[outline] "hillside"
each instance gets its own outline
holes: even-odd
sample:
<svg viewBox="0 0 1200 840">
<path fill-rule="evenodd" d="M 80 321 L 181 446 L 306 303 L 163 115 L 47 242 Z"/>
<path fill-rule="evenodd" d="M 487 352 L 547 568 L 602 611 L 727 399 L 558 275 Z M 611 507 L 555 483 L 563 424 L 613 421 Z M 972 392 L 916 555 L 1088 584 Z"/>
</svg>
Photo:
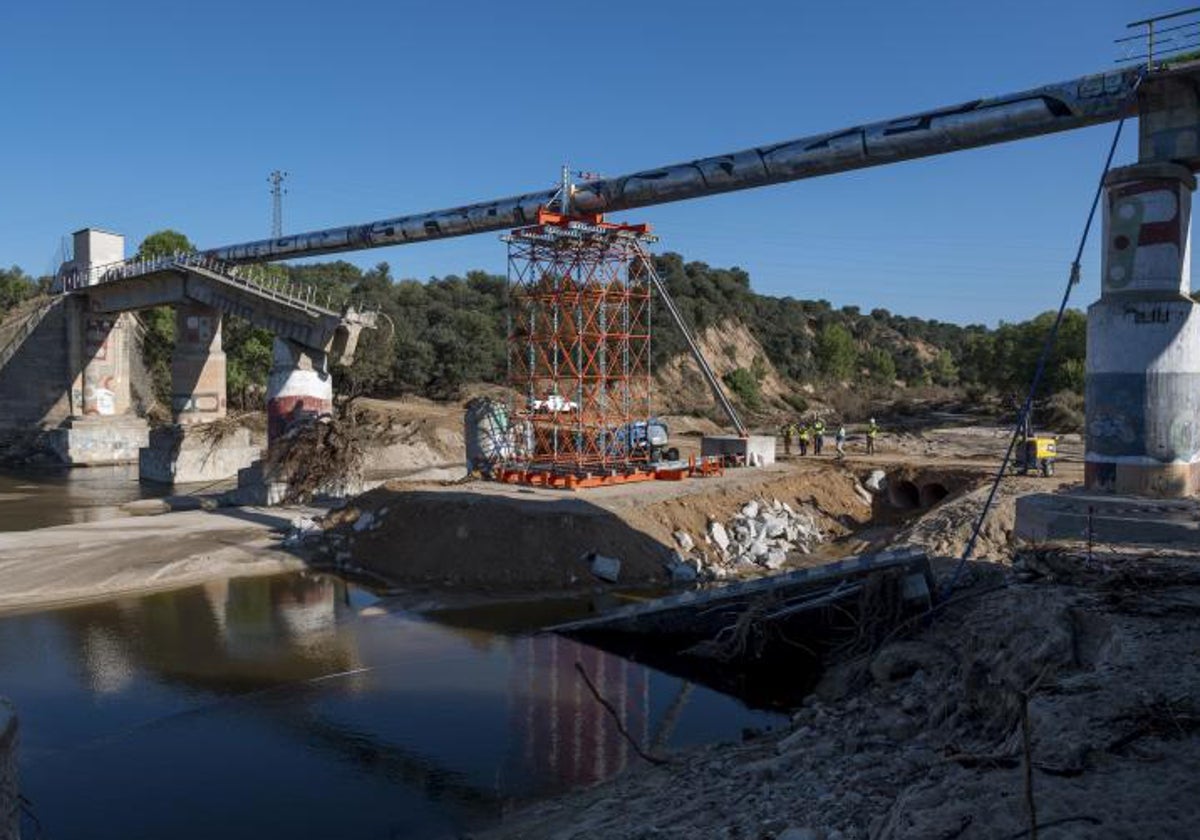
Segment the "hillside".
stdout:
<svg viewBox="0 0 1200 840">
<path fill-rule="evenodd" d="M 866 385 L 875 394 L 901 395 L 908 389 L 929 385 L 961 389 L 977 397 L 988 392 L 1008 396 L 1026 388 L 1052 317 L 1050 312 L 1030 321 L 990 329 L 980 325 L 964 326 L 851 306 L 834 309 L 828 301 L 770 297 L 753 292 L 749 274 L 738 267 L 718 268 L 668 253 L 655 258 L 657 268 L 687 322 L 691 324 L 711 363 L 747 412 L 804 411 L 818 394 L 825 403 L 847 393 L 861 397 Z M 334 371 L 341 394 L 386 397 L 411 394 L 437 399 L 457 399 L 469 384 L 502 382 L 505 376 L 506 278 L 478 271 L 423 281 L 393 278 L 387 262 L 366 271 L 341 260 L 269 269 L 338 297 L 372 303 L 385 313 L 396 330 L 367 333 L 353 366 Z M 656 301 L 654 313 L 653 367 L 658 376 L 662 411 L 710 411 L 711 400 L 664 308 Z M 250 409 L 260 403 L 270 363 L 270 335 L 231 318 L 224 328 L 231 405 Z M 1068 312 L 1042 393 L 1082 393 L 1086 320 L 1081 312 Z M 154 373 L 157 393 L 169 393 L 169 360 L 174 321 L 166 310 L 145 313 L 147 366 Z M 0 309 L 15 308 L 38 292 L 38 284 L 15 267 L 0 274 Z"/>
</svg>

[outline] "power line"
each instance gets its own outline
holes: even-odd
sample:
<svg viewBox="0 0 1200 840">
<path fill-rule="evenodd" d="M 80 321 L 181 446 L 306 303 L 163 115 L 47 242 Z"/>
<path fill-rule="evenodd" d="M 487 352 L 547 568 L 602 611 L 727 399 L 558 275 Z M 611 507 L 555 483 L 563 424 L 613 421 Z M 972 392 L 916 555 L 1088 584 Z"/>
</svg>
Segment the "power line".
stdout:
<svg viewBox="0 0 1200 840">
<path fill-rule="evenodd" d="M 283 186 L 283 182 L 288 176 L 287 171 L 273 170 L 268 177 L 268 182 L 271 186 L 272 205 L 271 228 L 271 237 L 277 239 L 282 237 L 282 196 L 288 192 Z"/>
</svg>

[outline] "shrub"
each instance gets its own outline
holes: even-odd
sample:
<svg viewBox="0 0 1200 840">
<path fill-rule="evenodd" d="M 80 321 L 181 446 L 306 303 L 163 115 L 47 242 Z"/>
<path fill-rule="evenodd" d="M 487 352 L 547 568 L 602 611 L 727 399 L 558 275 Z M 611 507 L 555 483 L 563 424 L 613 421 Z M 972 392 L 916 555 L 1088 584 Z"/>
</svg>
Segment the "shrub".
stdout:
<svg viewBox="0 0 1200 840">
<path fill-rule="evenodd" d="M 726 385 L 748 409 L 758 409 L 762 403 L 762 397 L 759 383 L 752 373 L 744 368 L 738 368 L 726 374 L 723 378 Z"/>
</svg>

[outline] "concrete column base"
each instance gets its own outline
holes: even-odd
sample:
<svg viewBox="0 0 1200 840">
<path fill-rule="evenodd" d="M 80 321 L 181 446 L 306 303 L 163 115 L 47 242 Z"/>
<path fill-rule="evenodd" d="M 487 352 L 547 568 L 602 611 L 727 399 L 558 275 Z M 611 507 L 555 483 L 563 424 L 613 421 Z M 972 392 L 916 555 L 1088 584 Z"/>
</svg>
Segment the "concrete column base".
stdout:
<svg viewBox="0 0 1200 840">
<path fill-rule="evenodd" d="M 210 483 L 232 478 L 261 456 L 261 448 L 252 444 L 249 430 L 240 428 L 218 440 L 206 433 L 204 425 L 186 426 L 159 427 L 150 433 L 148 445 L 139 451 L 139 478 L 144 481 L 168 484 Z"/>
<path fill-rule="evenodd" d="M 272 506 L 284 503 L 288 495 L 290 478 L 267 466 L 266 462 L 259 460 L 238 472 L 238 487 L 230 499 L 231 503 L 239 505 Z M 377 481 L 370 485 L 359 475 L 345 477 L 337 482 L 331 482 L 319 488 L 315 495 L 326 498 L 344 498 L 364 492 L 371 486 L 378 486 L 381 482 Z"/>
<path fill-rule="evenodd" d="M 1064 493 L 1031 494 L 1017 498 L 1014 536 L 1033 542 L 1063 541 L 1084 542 L 1090 538 L 1094 543 L 1110 545 L 1170 545 L 1200 547 L 1200 499 L 1148 499 L 1144 497 L 1088 493 L 1084 490 Z"/>
<path fill-rule="evenodd" d="M 149 444 L 149 426 L 143 418 L 130 415 L 111 416 L 95 416 L 69 418 L 61 427 L 47 431 L 47 442 L 50 448 L 64 464 L 71 466 L 96 466 L 138 463 L 140 449 Z"/>
<path fill-rule="evenodd" d="M 1143 459 L 1146 463 L 1130 463 L 1090 457 L 1085 466 L 1085 485 L 1092 492 L 1109 493 L 1150 498 L 1182 498 L 1200 495 L 1200 463 L 1161 463 L 1149 458 Z"/>
</svg>

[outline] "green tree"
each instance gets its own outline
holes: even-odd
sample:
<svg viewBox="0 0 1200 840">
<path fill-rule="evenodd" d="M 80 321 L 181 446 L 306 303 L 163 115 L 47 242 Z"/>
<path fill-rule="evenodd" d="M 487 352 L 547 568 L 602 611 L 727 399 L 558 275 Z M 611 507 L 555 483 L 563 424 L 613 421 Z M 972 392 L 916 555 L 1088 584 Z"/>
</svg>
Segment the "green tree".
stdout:
<svg viewBox="0 0 1200 840">
<path fill-rule="evenodd" d="M 853 372 L 857 356 L 853 338 L 848 329 L 839 323 L 831 323 L 824 326 L 818 336 L 815 355 L 821 373 L 828 378 L 840 380 L 849 378 Z"/>
<path fill-rule="evenodd" d="M 171 391 L 171 357 L 175 342 L 175 315 L 173 307 L 162 306 L 143 311 L 138 314 L 145 328 L 143 339 L 143 360 L 151 380 L 151 387 L 156 399 L 164 405 L 170 405 Z M 166 229 L 149 234 L 140 244 L 135 257 L 139 259 L 154 259 L 182 252 L 195 252 L 195 248 L 185 235 L 174 230 Z"/>
<path fill-rule="evenodd" d="M 18 266 L 13 266 L 9 269 L 0 269 L 0 316 L 21 303 L 37 294 L 39 290 L 39 286 L 35 280 L 27 275 Z"/>
<path fill-rule="evenodd" d="M 942 386 L 951 386 L 957 384 L 959 374 L 952 355 L 948 349 L 941 349 L 931 363 L 930 374 L 933 383 Z"/>
<path fill-rule="evenodd" d="M 194 253 L 197 249 L 183 233 L 170 229 L 165 229 L 152 233 L 142 240 L 136 255 L 137 259 L 150 259 L 167 256 L 177 253 Z"/>
<path fill-rule="evenodd" d="M 897 370 L 895 362 L 891 354 L 885 349 L 881 347 L 873 347 L 864 355 L 864 361 L 873 382 L 885 385 L 891 385 L 895 382 Z"/>
</svg>

